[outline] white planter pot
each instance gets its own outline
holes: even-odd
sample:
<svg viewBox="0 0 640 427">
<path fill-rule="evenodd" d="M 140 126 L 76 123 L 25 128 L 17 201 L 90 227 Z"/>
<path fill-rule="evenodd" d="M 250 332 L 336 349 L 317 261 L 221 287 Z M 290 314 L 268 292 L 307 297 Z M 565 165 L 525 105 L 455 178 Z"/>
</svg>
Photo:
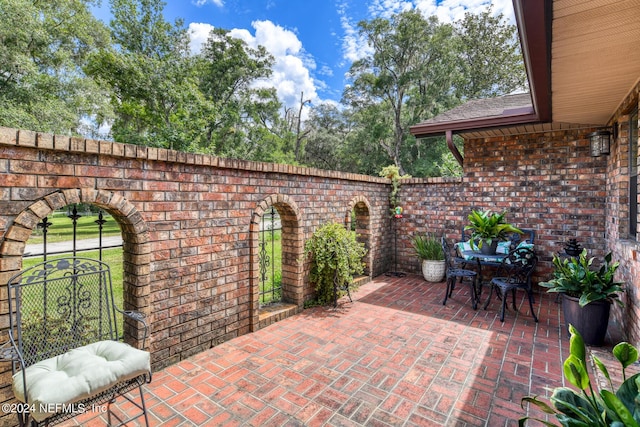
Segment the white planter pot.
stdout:
<svg viewBox="0 0 640 427">
<path fill-rule="evenodd" d="M 423 276 L 426 281 L 433 282 L 442 282 L 444 278 L 446 271 L 446 266 L 444 260 L 440 261 L 434 260 L 422 260 L 422 270 Z"/>
</svg>

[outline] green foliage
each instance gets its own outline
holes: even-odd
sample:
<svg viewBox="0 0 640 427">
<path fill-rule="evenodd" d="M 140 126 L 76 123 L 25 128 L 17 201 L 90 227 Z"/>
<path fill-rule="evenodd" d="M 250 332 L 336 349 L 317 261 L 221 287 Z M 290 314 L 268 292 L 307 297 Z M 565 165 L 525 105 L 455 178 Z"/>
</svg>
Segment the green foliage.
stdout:
<svg viewBox="0 0 640 427">
<path fill-rule="evenodd" d="M 476 99 L 490 97 L 525 89 L 527 85 L 526 73 L 522 59 L 522 55 L 515 25 L 509 25 L 502 14 L 494 16 L 491 5 L 488 9 L 479 14 L 465 13 L 464 18 L 455 24 L 456 45 L 459 57 L 460 79 L 456 86 L 459 98 L 468 99 Z"/>
<path fill-rule="evenodd" d="M 358 107 L 343 110 L 345 126 L 344 142 L 339 147 L 337 153 L 340 159 L 341 170 L 357 172 L 372 175 L 376 175 L 380 169 L 390 163 L 390 158 L 381 145 L 376 142 L 382 138 L 386 138 L 390 131 L 390 122 L 382 106 L 373 105 L 365 107 Z"/>
<path fill-rule="evenodd" d="M 510 233 L 518 233 L 522 234 L 521 230 L 506 222 L 506 212 L 495 213 L 490 210 L 484 211 L 473 210 L 468 217 L 470 224 L 465 226 L 465 230 L 472 230 L 471 241 L 479 247 L 482 247 L 483 243 L 491 244 L 494 239 L 502 241 L 507 241 Z"/>
<path fill-rule="evenodd" d="M 562 259 L 558 255 L 554 255 L 553 261 L 554 267 L 554 278 L 546 282 L 539 283 L 540 286 L 547 288 L 547 292 L 556 293 L 565 293 L 579 299 L 579 304 L 583 307 L 591 302 L 602 300 L 615 301 L 621 306 L 623 305 L 619 298 L 624 283 L 614 281 L 615 272 L 619 266 L 619 262 L 612 262 L 612 254 L 608 253 L 599 269 L 591 269 L 595 257 L 587 258 L 587 252 L 584 248 L 579 256 Z"/>
<path fill-rule="evenodd" d="M 439 172 L 438 176 L 449 177 L 463 177 L 463 169 L 456 159 L 451 151 L 448 150 L 441 155 L 441 159 L 437 166 Z M 455 143 L 456 139 L 460 138 L 454 135 L 454 142 L 458 149 L 461 154 L 464 155 L 464 150 L 463 143 Z"/>
<path fill-rule="evenodd" d="M 405 173 L 402 157 L 404 143 L 409 137 L 409 126 L 436 113 L 438 104 L 449 104 L 455 69 L 454 51 L 451 43 L 452 27 L 446 24 L 440 24 L 436 17 L 424 18 L 419 11 L 409 10 L 393 16 L 389 19 L 377 18 L 359 23 L 360 35 L 365 38 L 372 49 L 372 54 L 353 63 L 349 72 L 352 81 L 343 94 L 344 102 L 356 109 L 368 110 L 368 118 L 363 127 L 373 126 L 380 128 L 369 141 L 376 141 L 401 172 Z"/>
<path fill-rule="evenodd" d="M 626 341 L 616 345 L 613 350 L 613 354 L 622 366 L 623 382 L 616 392 L 611 379 L 608 370 L 601 360 L 593 356 L 596 367 L 605 377 L 609 382 L 609 390 L 603 389 L 597 394 L 594 390 L 587 370 L 586 349 L 580 333 L 570 324 L 569 329 L 571 334 L 570 343 L 570 354 L 564 362 L 563 371 L 566 380 L 579 391 L 566 387 L 558 387 L 554 389 L 550 400 L 551 406 L 534 396 L 527 396 L 522 399 L 522 403 L 531 403 L 546 413 L 555 416 L 562 426 L 571 427 L 581 426 L 588 427 L 608 426 L 623 427 L 638 427 L 640 423 L 640 373 L 626 378 L 625 368 L 638 360 L 638 350 Z M 556 425 L 546 421 L 530 417 L 522 417 L 519 421 L 519 426 L 525 426 L 528 420 L 532 419 L 541 422 L 548 427 Z"/>
<path fill-rule="evenodd" d="M 400 180 L 411 178 L 411 175 L 400 175 L 399 167 L 395 165 L 390 165 L 383 168 L 379 173 L 380 176 L 385 177 L 391 180 L 392 188 L 389 196 L 390 206 L 390 212 L 392 216 L 397 213 L 396 210 L 400 205 L 399 192 L 401 184 Z"/>
<path fill-rule="evenodd" d="M 391 160 L 403 173 L 409 173 L 414 176 L 461 176 L 461 169 L 450 156 L 446 157 L 447 149 L 446 144 L 432 143 L 433 139 L 417 141 L 409 132 L 409 127 L 454 107 L 467 99 L 511 93 L 514 89 L 526 87 L 526 79 L 515 26 L 509 25 L 503 19 L 502 14 L 494 17 L 490 8 L 479 15 L 468 14 L 453 25 L 441 23 L 434 17 L 425 18 L 415 10 L 406 11 L 387 18 L 379 18 L 358 23 L 361 36 L 367 40 L 372 54 L 352 64 L 349 73 L 351 83 L 343 92 L 343 102 L 351 108 L 350 115 L 355 119 L 351 137 L 347 140 L 348 144 L 358 144 L 360 158 L 366 145 L 373 146 L 359 165 L 362 172 L 369 165 L 375 165 L 375 171 Z"/>
<path fill-rule="evenodd" d="M 444 260 L 444 255 L 441 242 L 434 234 L 428 233 L 423 234 L 417 234 L 412 237 L 411 243 L 418 257 L 422 260 Z"/>
<path fill-rule="evenodd" d="M 334 291 L 351 284 L 354 276 L 363 273 L 364 265 L 362 259 L 366 253 L 363 243 L 357 242 L 355 233 L 345 229 L 345 227 L 335 222 L 330 222 L 317 229 L 305 244 L 305 249 L 311 264 L 309 277 L 311 283 L 315 285 L 316 299 L 319 304 L 326 304 L 332 302 L 334 297 Z"/>
<path fill-rule="evenodd" d="M 55 1 L 1 0 L 0 11 L 0 125 L 54 133 L 113 139 L 122 142 L 250 160 L 294 164 L 373 175 L 391 161 L 401 172 L 417 176 L 460 176 L 460 170 L 442 142 L 433 144 L 411 137 L 408 127 L 450 109 L 469 97 L 499 95 L 524 85 L 514 27 L 503 23 L 502 16 L 491 17 L 491 9 L 481 15 L 469 15 L 453 25 L 441 23 L 434 17 L 424 18 L 417 9 L 359 23 L 360 35 L 368 41 L 372 53 L 352 64 L 349 74 L 350 82 L 343 94 L 345 108 L 319 109 L 302 128 L 300 118 L 306 102 L 301 94 L 300 109 L 283 109 L 274 88 L 254 84 L 271 75 L 274 60 L 263 47 L 251 48 L 242 40 L 231 37 L 227 30 L 215 27 L 201 53 L 194 56 L 189 48 L 189 34 L 181 19 L 168 23 L 162 15 L 166 3 L 161 0 L 110 0 L 112 18 L 109 29 L 91 15 L 90 8 L 100 0 L 63 0 Z M 110 134 L 105 136 L 102 125 L 109 125 Z"/>
<path fill-rule="evenodd" d="M 164 20 L 162 11 L 166 3 L 159 0 L 110 0 L 113 18 L 110 24 L 113 43 L 94 53 L 84 71 L 111 92 L 111 104 L 116 115 L 110 130 L 115 141 L 187 151 L 192 140 L 197 140 L 201 130 L 194 127 L 200 125 L 199 117 L 204 107 L 204 101 L 198 91 L 195 65 L 189 50 L 189 36 L 180 19 L 172 24 Z"/>
<path fill-rule="evenodd" d="M 307 141 L 303 149 L 302 161 L 305 165 L 322 169 L 368 173 L 361 169 L 363 153 L 367 160 L 371 158 L 370 152 L 365 151 L 365 146 L 357 145 L 359 149 L 355 148 L 356 144 L 352 143 L 354 136 L 351 132 L 352 124 L 352 119 L 348 113 L 339 109 L 338 105 L 323 103 L 311 107 L 309 117 L 305 124 L 307 135 Z"/>
<path fill-rule="evenodd" d="M 201 144 L 213 154 L 224 157 L 240 158 L 250 160 L 278 162 L 291 164 L 295 162 L 294 148 L 295 138 L 280 114 L 281 106 L 274 88 L 254 87 L 256 82 L 271 75 L 274 59 L 262 45 L 255 49 L 251 48 L 242 40 L 231 36 L 227 30 L 216 28 L 211 33 L 198 59 L 199 88 L 208 106 L 203 118 L 203 126 L 206 131 Z"/>
<path fill-rule="evenodd" d="M 90 14 L 90 8 L 96 1 L 84 0 L 34 1 L 30 0 L 1 0 L 0 5 L 0 106 L 0 125 L 67 135 L 80 133 L 85 125 L 83 121 L 107 109 L 104 91 L 80 71 L 91 52 L 109 43 L 108 32 L 104 25 Z"/>
</svg>

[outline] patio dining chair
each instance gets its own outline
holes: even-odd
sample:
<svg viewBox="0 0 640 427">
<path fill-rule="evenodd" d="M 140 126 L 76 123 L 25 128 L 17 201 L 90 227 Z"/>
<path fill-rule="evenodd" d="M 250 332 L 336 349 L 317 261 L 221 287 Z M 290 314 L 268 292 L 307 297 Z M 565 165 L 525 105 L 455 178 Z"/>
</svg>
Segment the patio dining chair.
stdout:
<svg viewBox="0 0 640 427">
<path fill-rule="evenodd" d="M 443 303 L 445 306 L 447 300 L 452 294 L 455 287 L 455 284 L 458 279 L 462 282 L 466 280 L 470 283 L 471 292 L 472 306 L 474 310 L 477 309 L 478 296 L 476 291 L 477 273 L 476 271 L 466 269 L 458 267 L 452 254 L 452 250 L 444 235 L 441 239 L 442 248 L 445 256 L 446 272 L 446 291 Z"/>
<path fill-rule="evenodd" d="M 501 300 L 501 312 L 500 321 L 503 322 L 505 313 L 507 294 L 511 291 L 513 309 L 517 311 L 515 295 L 518 289 L 526 291 L 530 307 L 531 313 L 535 321 L 538 322 L 533 306 L 534 299 L 531 281 L 532 274 L 537 264 L 538 259 L 534 251 L 528 248 L 520 247 L 510 251 L 508 256 L 504 258 L 499 268 L 490 283 L 489 295 L 485 303 L 484 309 L 486 310 L 491 301 L 493 291 L 494 287 Z"/>
</svg>

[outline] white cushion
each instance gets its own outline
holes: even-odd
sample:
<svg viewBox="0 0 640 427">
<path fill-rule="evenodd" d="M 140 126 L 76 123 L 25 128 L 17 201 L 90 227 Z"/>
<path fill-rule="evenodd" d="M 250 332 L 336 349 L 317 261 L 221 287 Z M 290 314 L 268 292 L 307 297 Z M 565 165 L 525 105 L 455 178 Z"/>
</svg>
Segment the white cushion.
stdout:
<svg viewBox="0 0 640 427">
<path fill-rule="evenodd" d="M 38 362 L 25 369 L 28 400 L 34 420 L 41 421 L 61 410 L 61 404 L 71 404 L 106 390 L 116 383 L 133 378 L 150 371 L 150 356 L 148 352 L 136 349 L 125 343 L 107 340 L 94 343 L 71 350 L 61 355 Z M 13 391 L 18 400 L 25 402 L 25 393 L 22 372 L 17 372 L 13 377 Z"/>
</svg>

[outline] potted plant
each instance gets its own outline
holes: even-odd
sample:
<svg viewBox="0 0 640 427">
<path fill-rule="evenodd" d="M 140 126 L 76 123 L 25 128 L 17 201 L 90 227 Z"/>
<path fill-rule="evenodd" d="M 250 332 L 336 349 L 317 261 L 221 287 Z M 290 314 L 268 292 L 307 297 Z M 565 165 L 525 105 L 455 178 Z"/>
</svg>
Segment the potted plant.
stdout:
<svg viewBox="0 0 640 427">
<path fill-rule="evenodd" d="M 494 255 L 496 252 L 497 246 L 500 241 L 505 241 L 509 240 L 509 234 L 516 233 L 522 234 L 523 232 L 511 224 L 506 222 L 505 216 L 506 212 L 498 214 L 489 210 L 485 211 L 481 211 L 473 210 L 468 217 L 470 224 L 465 226 L 465 230 L 471 230 L 471 245 L 478 248 L 483 254 Z"/>
<path fill-rule="evenodd" d="M 362 259 L 366 253 L 365 245 L 356 240 L 356 234 L 337 223 L 331 222 L 322 226 L 315 231 L 310 239 L 306 241 L 304 248 L 310 262 L 309 278 L 311 283 L 315 285 L 316 295 L 316 304 L 327 304 L 331 302 L 335 304 L 341 292 L 347 292 L 352 284 L 354 276 L 363 273 L 364 265 Z"/>
<path fill-rule="evenodd" d="M 542 287 L 547 288 L 547 292 L 561 293 L 564 317 L 567 324 L 572 323 L 583 337 L 585 342 L 590 345 L 602 345 L 607 329 L 611 303 L 615 302 L 622 306 L 620 298 L 623 283 L 614 280 L 614 275 L 620 263 L 613 262 L 611 253 L 607 254 L 599 269 L 591 268 L 595 258 L 587 258 L 587 252 L 584 248 L 579 256 L 562 259 L 558 254 L 554 255 L 553 262 L 554 266 L 553 279 L 538 284 Z"/>
<path fill-rule="evenodd" d="M 418 258 L 422 260 L 422 271 L 424 279 L 430 282 L 441 282 L 446 272 L 446 267 L 444 259 L 444 255 L 441 243 L 433 234 L 427 233 L 423 234 L 417 234 L 412 237 L 411 242 Z"/>
<path fill-rule="evenodd" d="M 545 413 L 555 416 L 562 426 L 581 426 L 606 427 L 610 426 L 629 427 L 638 427 L 640 423 L 640 394 L 639 390 L 640 374 L 635 374 L 627 379 L 625 369 L 638 360 L 638 349 L 626 342 L 619 343 L 613 348 L 612 353 L 622 366 L 622 383 L 616 392 L 607 368 L 599 358 L 592 356 L 595 365 L 609 383 L 609 389 L 602 389 L 597 395 L 590 380 L 587 366 L 585 344 L 580 333 L 570 324 L 569 329 L 571 334 L 569 350 L 570 354 L 564 362 L 563 370 L 566 380 L 575 387 L 578 391 L 568 387 L 558 387 L 553 390 L 550 400 L 551 405 L 539 400 L 537 396 L 527 396 L 522 399 L 522 403 L 532 403 Z M 531 417 L 522 417 L 519 421 L 519 426 L 525 426 L 530 418 L 547 426 L 555 426 L 551 422 Z"/>
<path fill-rule="evenodd" d="M 581 253 L 583 248 L 581 246 L 577 241 L 577 239 L 572 238 L 567 241 L 564 246 L 564 250 L 567 255 L 572 256 L 577 256 Z"/>
</svg>

